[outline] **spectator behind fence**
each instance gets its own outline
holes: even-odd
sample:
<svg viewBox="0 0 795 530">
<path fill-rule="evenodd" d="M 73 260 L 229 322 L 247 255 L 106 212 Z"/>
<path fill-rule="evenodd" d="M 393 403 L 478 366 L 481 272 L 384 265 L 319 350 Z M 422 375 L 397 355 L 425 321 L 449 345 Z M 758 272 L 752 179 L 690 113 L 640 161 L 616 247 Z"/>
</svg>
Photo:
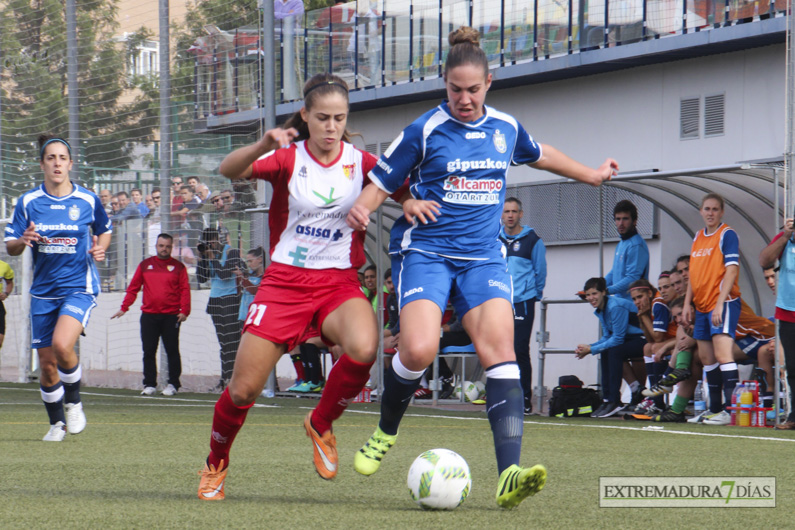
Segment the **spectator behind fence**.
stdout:
<svg viewBox="0 0 795 530">
<path fill-rule="evenodd" d="M 14 287 L 14 273 L 9 264 L 1 260 L 0 261 L 0 276 L 5 285 L 4 289 L 0 293 L 0 348 L 2 348 L 5 333 L 6 323 L 6 310 L 3 302 L 13 293 Z"/>
<path fill-rule="evenodd" d="M 221 377 L 215 390 L 222 391 L 228 384 L 233 372 L 235 357 L 241 333 L 241 324 L 238 318 L 240 302 L 234 271 L 244 266 L 238 251 L 230 246 L 228 233 L 214 228 L 207 228 L 202 233 L 201 241 L 197 247 L 200 258 L 197 273 L 199 283 L 210 282 L 210 295 L 206 311 L 211 316 L 220 345 Z"/>
<path fill-rule="evenodd" d="M 787 370 L 787 385 L 791 393 L 795 387 L 795 242 L 792 237 L 795 230 L 795 221 L 791 218 L 785 221 L 784 230 L 776 235 L 771 242 L 760 254 L 759 263 L 764 268 L 772 268 L 779 259 L 779 274 L 776 289 L 776 302 L 775 317 L 779 322 L 779 334 L 784 353 Z M 790 430 L 795 429 L 795 407 L 792 407 L 786 422 L 776 426 L 777 429 Z"/>
<path fill-rule="evenodd" d="M 116 195 L 119 205 L 119 210 L 113 218 L 114 222 L 127 220 L 128 219 L 138 219 L 142 218 L 140 212 L 136 206 L 132 204 L 128 193 L 124 191 L 120 191 Z"/>
<path fill-rule="evenodd" d="M 138 209 L 141 216 L 143 218 L 147 217 L 149 213 L 149 209 L 143 201 L 143 194 L 139 188 L 133 188 L 130 192 L 130 196 L 132 200 L 133 205 Z"/>
<path fill-rule="evenodd" d="M 631 300 L 629 293 L 629 287 L 631 283 L 639 279 L 648 279 L 649 269 L 649 251 L 645 242 L 636 229 L 638 214 L 636 206 L 630 200 L 621 200 L 615 206 L 613 212 L 616 229 L 621 239 L 616 248 L 612 268 L 605 277 L 609 294 L 620 296 L 627 300 Z"/>
<path fill-rule="evenodd" d="M 499 237 L 505 247 L 509 273 L 512 279 L 514 315 L 514 347 L 520 371 L 520 379 L 524 394 L 524 414 L 529 415 L 532 411 L 532 366 L 530 356 L 530 342 L 535 312 L 535 304 L 543 295 L 547 270 L 545 245 L 533 228 L 520 224 L 523 214 L 521 201 L 511 196 L 505 200 L 502 217 L 503 226 Z"/>
<path fill-rule="evenodd" d="M 210 189 L 206 185 L 202 184 L 197 184 L 195 188 L 196 195 L 201 202 L 203 203 L 209 198 L 211 194 Z"/>
<path fill-rule="evenodd" d="M 200 200 L 196 197 L 192 186 L 185 184 L 180 187 L 180 194 L 182 198 L 181 209 L 176 213 L 186 220 L 181 226 L 187 230 L 190 247 L 196 246 L 200 231 L 204 226 L 202 215 L 200 210 L 201 204 Z"/>
<path fill-rule="evenodd" d="M 111 202 L 112 198 L 112 192 L 108 189 L 102 189 L 99 193 L 99 197 L 102 204 L 108 216 L 112 214 Z"/>
<path fill-rule="evenodd" d="M 623 408 L 620 391 L 624 361 L 643 357 L 643 347 L 646 343 L 639 325 L 636 306 L 630 301 L 618 296 L 609 295 L 605 278 L 591 278 L 585 283 L 584 290 L 586 300 L 595 309 L 594 313 L 598 318 L 602 328 L 602 338 L 591 344 L 579 344 L 574 351 L 579 360 L 590 354 L 601 354 L 601 362 L 603 405 L 591 414 L 592 417 L 603 418 L 609 417 L 617 413 Z"/>
<path fill-rule="evenodd" d="M 187 271 L 185 266 L 171 256 L 173 245 L 173 236 L 162 232 L 157 238 L 156 247 L 156 255 L 142 261 L 138 266 L 128 286 L 121 309 L 110 318 L 119 318 L 129 311 L 130 306 L 134 303 L 138 293 L 143 286 L 143 299 L 140 321 L 143 356 L 143 395 L 150 396 L 155 394 L 157 385 L 157 350 L 161 337 L 168 359 L 168 383 L 161 393 L 165 396 L 174 396 L 180 388 L 181 360 L 179 349 L 179 331 L 181 323 L 189 317 L 191 306 L 191 297 Z"/>
<path fill-rule="evenodd" d="M 719 194 L 709 193 L 702 198 L 699 212 L 706 226 L 696 234 L 691 248 L 688 272 L 689 280 L 683 314 L 685 319 L 694 323 L 693 337 L 698 341 L 699 356 L 703 362 L 709 389 L 714 393 L 722 384 L 725 406 L 730 406 L 732 395 L 739 378 L 738 370 L 732 352 L 737 324 L 741 308 L 739 283 L 739 240 L 736 232 L 721 221 L 724 214 L 724 200 Z M 704 424 L 723 425 L 730 423 L 730 414 L 713 401 L 711 393 L 710 406 L 713 416 L 704 419 Z"/>
</svg>

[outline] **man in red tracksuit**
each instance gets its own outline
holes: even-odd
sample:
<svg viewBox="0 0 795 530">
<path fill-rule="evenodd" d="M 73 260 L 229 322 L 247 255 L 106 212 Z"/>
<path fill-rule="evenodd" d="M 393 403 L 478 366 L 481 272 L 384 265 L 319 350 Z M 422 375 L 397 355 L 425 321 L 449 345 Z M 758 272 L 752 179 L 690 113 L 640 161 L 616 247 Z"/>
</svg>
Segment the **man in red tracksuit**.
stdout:
<svg viewBox="0 0 795 530">
<path fill-rule="evenodd" d="M 141 287 L 144 289 L 141 319 L 141 337 L 143 349 L 143 395 L 152 395 L 156 393 L 157 376 L 156 353 L 161 336 L 167 353 L 169 374 L 168 383 L 161 393 L 166 396 L 174 396 L 180 387 L 181 363 L 179 348 L 179 327 L 190 313 L 191 306 L 190 289 L 186 267 L 182 263 L 171 257 L 173 239 L 171 235 L 163 233 L 157 236 L 156 247 L 157 255 L 144 260 L 139 264 L 129 285 L 120 310 L 110 318 L 122 317 L 134 302 Z"/>
</svg>

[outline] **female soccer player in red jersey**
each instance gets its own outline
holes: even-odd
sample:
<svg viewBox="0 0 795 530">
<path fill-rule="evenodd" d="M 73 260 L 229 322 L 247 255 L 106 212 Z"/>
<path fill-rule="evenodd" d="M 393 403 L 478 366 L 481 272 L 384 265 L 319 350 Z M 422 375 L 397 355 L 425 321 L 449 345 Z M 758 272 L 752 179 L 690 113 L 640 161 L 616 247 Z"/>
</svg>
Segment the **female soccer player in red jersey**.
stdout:
<svg viewBox="0 0 795 530">
<path fill-rule="evenodd" d="M 309 80 L 304 87 L 304 106 L 284 127 L 268 130 L 258 142 L 231 152 L 221 164 L 220 172 L 233 180 L 251 178 L 267 180 L 274 189 L 269 216 L 271 264 L 266 270 L 259 289 L 249 308 L 231 380 L 215 406 L 209 456 L 203 470 L 198 495 L 203 501 L 224 499 L 224 484 L 229 461 L 229 450 L 250 409 L 280 357 L 302 342 L 310 325 L 316 325 L 327 342 L 341 345 L 345 353 L 331 369 L 320 403 L 305 417 L 304 426 L 313 443 L 315 468 L 323 479 L 336 477 L 338 460 L 332 423 L 367 383 L 378 345 L 378 331 L 374 314 L 359 285 L 356 270 L 365 263 L 362 232 L 354 232 L 345 222 L 348 211 L 368 181 L 366 176 L 377 160 L 349 143 L 346 128 L 349 106 L 347 85 L 338 76 L 319 74 Z"/>
</svg>

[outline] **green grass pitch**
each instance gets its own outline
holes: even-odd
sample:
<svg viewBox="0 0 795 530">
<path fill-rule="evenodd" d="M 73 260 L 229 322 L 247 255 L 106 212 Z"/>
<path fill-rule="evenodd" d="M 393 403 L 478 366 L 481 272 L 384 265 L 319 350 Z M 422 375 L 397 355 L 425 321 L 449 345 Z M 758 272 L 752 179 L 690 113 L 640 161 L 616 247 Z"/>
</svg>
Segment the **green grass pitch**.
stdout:
<svg viewBox="0 0 795 530">
<path fill-rule="evenodd" d="M 0 387 L 0 431 L 4 492 L 0 508 L 0 528 L 263 528 L 274 529 L 317 528 L 462 528 L 705 528 L 792 527 L 795 496 L 795 434 L 762 429 L 666 424 L 663 431 L 643 431 L 644 423 L 618 420 L 526 418 L 522 465 L 545 464 L 550 475 L 545 489 L 511 512 L 499 509 L 495 502 L 497 476 L 491 432 L 484 411 L 458 412 L 412 406 L 402 424 L 399 440 L 375 475 L 363 478 L 352 469 L 353 455 L 374 430 L 378 419 L 378 404 L 354 404 L 335 425 L 341 468 L 335 481 L 325 482 L 314 473 L 311 445 L 302 428 L 303 417 L 315 401 L 303 399 L 262 399 L 250 412 L 232 450 L 225 502 L 202 502 L 197 497 L 198 475 L 207 454 L 215 394 L 180 394 L 173 398 L 145 398 L 130 390 L 84 389 L 83 400 L 88 422 L 87 430 L 60 443 L 41 442 L 48 426 L 37 385 L 2 383 Z M 599 476 L 672 476 L 776 476 L 778 507 L 750 509 L 607 509 L 598 507 Z M 406 486 L 407 469 L 422 451 L 439 447 L 455 450 L 468 461 L 474 483 L 467 501 L 453 512 L 426 512 L 413 504 Z"/>
</svg>

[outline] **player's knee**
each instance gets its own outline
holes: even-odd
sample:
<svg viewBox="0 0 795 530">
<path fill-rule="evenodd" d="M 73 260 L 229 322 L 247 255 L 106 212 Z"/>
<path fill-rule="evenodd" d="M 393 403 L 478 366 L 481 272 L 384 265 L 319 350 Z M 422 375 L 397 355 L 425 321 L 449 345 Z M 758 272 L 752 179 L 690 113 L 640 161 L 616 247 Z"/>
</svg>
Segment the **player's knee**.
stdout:
<svg viewBox="0 0 795 530">
<path fill-rule="evenodd" d="M 234 404 L 239 407 L 246 406 L 254 402 L 259 393 L 249 385 L 243 384 L 234 384 L 230 382 L 228 389 L 229 396 Z"/>
<path fill-rule="evenodd" d="M 358 362 L 365 363 L 372 362 L 377 355 L 378 343 L 377 339 L 375 340 L 360 340 L 351 345 L 345 353 L 352 359 Z"/>
</svg>

